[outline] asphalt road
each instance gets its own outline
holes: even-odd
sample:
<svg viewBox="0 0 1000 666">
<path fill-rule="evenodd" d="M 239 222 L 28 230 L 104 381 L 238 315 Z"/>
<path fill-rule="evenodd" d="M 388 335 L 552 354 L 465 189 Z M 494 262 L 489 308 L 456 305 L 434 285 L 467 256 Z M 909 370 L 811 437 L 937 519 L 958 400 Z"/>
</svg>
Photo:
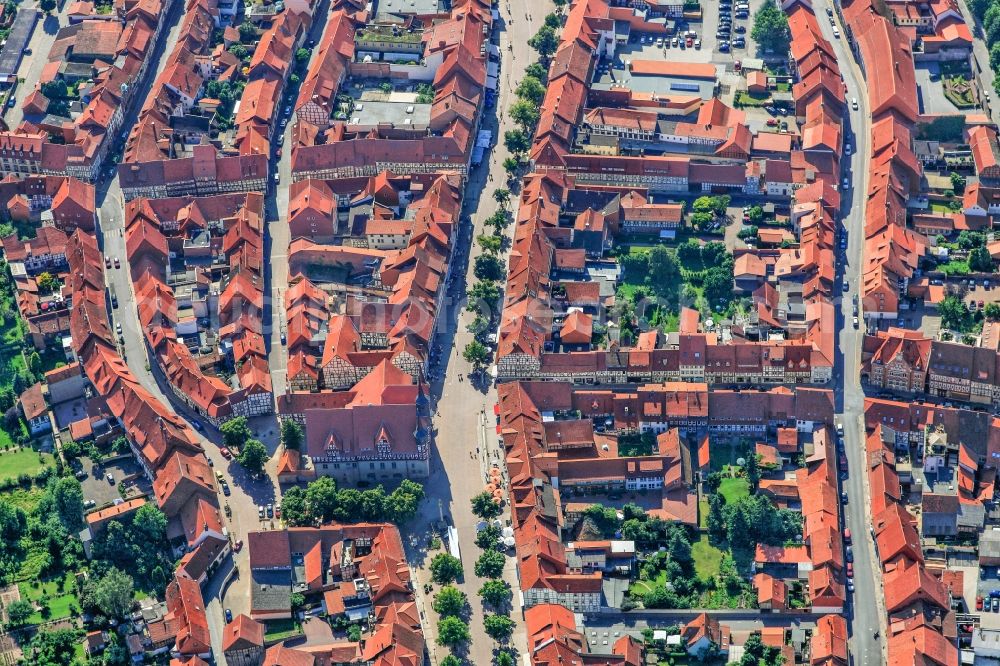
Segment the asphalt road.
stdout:
<svg viewBox="0 0 1000 666">
<path fill-rule="evenodd" d="M 16 103 L 14 107 L 4 109 L 4 119 L 10 129 L 15 129 L 23 119 L 22 105 L 26 96 L 32 92 L 46 64 L 58 30 L 68 25 L 67 10 L 72 3 L 67 1 L 48 15 L 42 13 L 28 43 L 31 55 L 23 55 L 18 72 L 18 78 L 23 80 L 18 86 L 15 92 Z M 24 4 L 25 6 L 38 8 L 40 3 L 36 1 Z"/>
<path fill-rule="evenodd" d="M 834 381 L 838 410 L 837 418 L 844 424 L 844 434 L 849 473 L 842 485 L 850 500 L 844 508 L 845 525 L 852 531 L 856 590 L 847 613 L 851 628 L 849 645 L 854 664 L 871 664 L 883 662 L 881 643 L 873 637 L 876 630 L 884 631 L 885 616 L 882 610 L 881 577 L 869 528 L 871 521 L 868 496 L 863 423 L 864 394 L 860 382 L 860 353 L 864 324 L 855 329 L 853 323 L 853 305 L 859 297 L 864 241 L 864 217 L 870 157 L 871 122 L 864 78 L 843 35 L 847 33 L 840 25 L 842 38 L 835 39 L 825 13 L 831 0 L 818 0 L 813 5 L 825 36 L 833 46 L 847 87 L 848 113 L 844 141 L 855 148 L 850 158 L 842 160 L 842 168 L 851 181 L 851 188 L 842 202 L 843 229 L 848 233 L 847 251 L 840 255 L 840 275 L 849 282 L 849 290 L 841 295 L 837 316 L 838 336 L 838 356 Z M 859 111 L 850 110 L 851 98 L 858 98 Z"/>
</svg>

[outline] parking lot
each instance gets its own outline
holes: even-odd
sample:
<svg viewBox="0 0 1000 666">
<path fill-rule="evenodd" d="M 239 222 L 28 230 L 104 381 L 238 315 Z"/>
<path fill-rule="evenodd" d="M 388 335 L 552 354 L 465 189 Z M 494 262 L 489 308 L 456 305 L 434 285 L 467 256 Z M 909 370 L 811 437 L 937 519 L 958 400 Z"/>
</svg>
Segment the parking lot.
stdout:
<svg viewBox="0 0 1000 666">
<path fill-rule="evenodd" d="M 97 465 L 88 458 L 81 459 L 85 476 L 80 479 L 85 500 L 93 500 L 95 508 L 112 504 L 114 500 L 123 498 L 119 492 L 119 484 L 126 482 L 127 495 L 132 496 L 149 492 L 148 482 L 142 474 L 140 468 L 132 458 L 126 457 L 115 461 Z M 113 481 L 107 479 L 107 474 L 111 474 Z"/>
</svg>

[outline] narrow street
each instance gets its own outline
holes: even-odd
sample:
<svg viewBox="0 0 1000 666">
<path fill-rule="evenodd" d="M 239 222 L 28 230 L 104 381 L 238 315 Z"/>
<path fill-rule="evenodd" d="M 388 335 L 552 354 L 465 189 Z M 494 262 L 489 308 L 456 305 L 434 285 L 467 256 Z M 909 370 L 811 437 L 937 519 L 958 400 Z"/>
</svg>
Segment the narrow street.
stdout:
<svg viewBox="0 0 1000 666">
<path fill-rule="evenodd" d="M 18 127 L 23 119 L 22 105 L 24 100 L 34 89 L 34 82 L 39 81 L 42 71 L 48 62 L 48 57 L 59 29 L 68 25 L 67 11 L 72 3 L 66 0 L 50 14 L 41 13 L 28 44 L 30 55 L 25 51 L 18 70 L 18 77 L 21 81 L 16 88 L 14 96 L 16 103 L 14 107 L 4 109 L 3 117 L 9 128 L 14 129 Z M 26 2 L 22 6 L 39 8 L 40 4 L 38 0 Z"/>
<path fill-rule="evenodd" d="M 846 614 L 850 624 L 850 652 L 855 664 L 884 663 L 882 645 L 874 637 L 875 630 L 884 633 L 885 614 L 882 609 L 881 575 L 870 530 L 871 520 L 867 483 L 865 443 L 863 422 L 864 396 L 860 381 L 861 347 L 864 330 L 863 319 L 857 329 L 853 324 L 855 303 L 859 302 L 865 237 L 864 221 L 870 161 L 871 118 L 868 106 L 867 84 L 845 38 L 835 38 L 825 16 L 827 6 L 836 9 L 831 0 L 820 0 L 814 7 L 825 36 L 834 47 L 846 86 L 847 114 L 843 140 L 854 148 L 850 157 L 842 162 L 844 174 L 851 182 L 851 189 L 842 200 L 843 233 L 848 235 L 847 250 L 841 255 L 839 276 L 848 281 L 849 289 L 842 293 L 839 282 L 834 289 L 842 295 L 838 316 L 838 355 L 834 383 L 838 411 L 837 418 L 844 426 L 844 437 L 849 473 L 842 487 L 847 492 L 849 501 L 844 507 L 845 527 L 852 529 L 856 593 L 851 596 Z M 858 100 L 858 111 L 850 110 L 853 98 Z M 841 35 L 848 34 L 841 24 Z"/>
<path fill-rule="evenodd" d="M 189 422 L 199 417 L 193 411 L 167 396 L 167 383 L 158 368 L 151 363 L 138 319 L 136 302 L 129 273 L 123 232 L 124 222 L 123 202 L 116 170 L 109 179 L 105 169 L 105 179 L 97 184 L 98 227 L 97 237 L 105 256 L 120 258 L 121 269 L 110 268 L 105 271 L 106 282 L 116 290 L 119 306 L 110 310 L 114 321 L 120 323 L 125 342 L 121 347 L 122 356 L 142 386 Z M 229 504 L 233 514 L 227 519 L 228 529 L 234 540 L 244 539 L 248 531 L 262 527 L 257 515 L 257 506 L 275 501 L 275 489 L 268 476 L 258 481 L 251 480 L 238 464 L 223 457 L 220 452 L 221 435 L 205 422 L 203 431 L 193 430 L 214 468 L 222 472 L 232 491 L 231 497 L 219 497 L 221 504 Z M 226 561 L 205 590 L 206 609 L 215 654 L 222 654 L 223 604 L 217 595 L 228 579 L 233 563 L 232 559 Z M 179 36 L 184 3 L 178 1 L 165 19 L 163 39 L 152 56 L 156 62 L 150 77 L 150 83 L 162 72 Z M 235 613 L 249 609 L 248 589 L 238 576 L 230 589 L 230 600 Z M 126 117 L 123 127 L 128 128 L 134 125 L 145 98 L 140 95 Z M 259 432 L 264 443 L 276 441 L 277 432 Z M 246 550 L 235 555 L 236 562 L 245 562 Z"/>
<path fill-rule="evenodd" d="M 432 598 L 423 596 L 421 587 L 430 578 L 427 566 L 435 553 L 425 551 L 430 522 L 437 521 L 441 512 L 458 533 L 465 578 L 457 585 L 468 595 L 471 611 L 468 621 L 472 638 L 467 656 L 468 663 L 485 666 L 491 663 L 496 644 L 483 630 L 484 608 L 477 593 L 484 581 L 474 575 L 474 564 L 481 551 L 475 544 L 477 518 L 471 512 L 471 498 L 484 490 L 488 469 L 493 463 L 504 469 L 502 448 L 496 438 L 493 406 L 497 401 L 495 388 L 487 382 L 488 389 L 467 380 L 471 367 L 462 357 L 462 351 L 474 337 L 465 329 L 475 315 L 465 311 L 464 291 L 475 282 L 473 271 L 475 257 L 481 254 L 474 237 L 491 231 L 483 222 L 499 208 L 491 195 L 495 189 L 505 187 L 503 162 L 509 155 L 503 144 L 503 133 L 515 127 L 505 113 L 515 99 L 514 90 L 526 66 L 538 57 L 526 42 L 542 24 L 543 16 L 554 9 L 550 2 L 540 3 L 529 0 L 512 0 L 499 6 L 501 15 L 499 44 L 502 62 L 496 108 L 487 110 L 481 128 L 493 130 L 496 145 L 482 165 L 472 169 L 465 192 L 463 220 L 452 261 L 463 261 L 463 252 L 468 251 L 464 281 L 457 271 L 441 316 L 447 317 L 437 339 L 443 350 L 441 364 L 437 369 L 443 378 L 433 384 L 433 395 L 437 398 L 436 446 L 432 451 L 432 475 L 424 485 L 428 495 L 420 517 L 404 529 L 408 536 L 408 557 L 417 574 L 417 594 L 422 608 L 427 643 L 435 665 L 449 652 L 435 644 L 437 619 L 431 608 Z M 517 625 L 510 645 L 524 656 L 527 646 L 519 595 L 516 560 L 509 551 L 504 576 L 513 593 L 511 617 Z M 510 205 L 516 209 L 518 199 L 515 192 Z M 509 521 L 509 506 L 501 519 Z"/>
</svg>

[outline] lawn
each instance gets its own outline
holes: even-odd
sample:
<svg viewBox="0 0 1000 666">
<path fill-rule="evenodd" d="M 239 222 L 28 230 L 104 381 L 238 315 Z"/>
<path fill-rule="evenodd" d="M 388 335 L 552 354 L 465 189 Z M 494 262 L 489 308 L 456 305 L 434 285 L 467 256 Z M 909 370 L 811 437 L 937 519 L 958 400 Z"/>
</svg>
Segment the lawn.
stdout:
<svg viewBox="0 0 1000 666">
<path fill-rule="evenodd" d="M 699 527 L 706 528 L 710 509 L 710 504 L 708 498 L 702 497 L 699 501 Z"/>
<path fill-rule="evenodd" d="M 46 467 L 51 466 L 53 458 L 51 454 L 42 454 L 30 449 L 19 449 L 19 450 L 0 454 L 0 481 L 18 477 L 22 474 L 27 474 L 33 477 Z M 3 437 L 10 438 L 7 434 L 3 433 Z M 0 445 L 6 443 L 0 439 Z"/>
<path fill-rule="evenodd" d="M 699 578 L 703 580 L 710 580 L 719 574 L 721 561 L 724 553 L 720 550 L 709 543 L 707 535 L 702 535 L 699 541 L 692 544 L 692 554 L 694 561 L 695 570 Z"/>
<path fill-rule="evenodd" d="M 749 496 L 750 492 L 749 482 L 744 478 L 734 478 L 730 477 L 722 480 L 718 491 L 723 497 L 727 504 L 732 504 L 744 497 Z"/>
<path fill-rule="evenodd" d="M 44 581 L 38 587 L 34 587 L 31 583 L 23 582 L 19 584 L 19 590 L 22 598 L 36 603 L 44 596 L 48 598 L 48 604 L 49 612 L 46 618 L 41 612 L 37 611 L 27 620 L 31 624 L 36 624 L 46 621 L 66 618 L 71 616 L 71 606 L 77 606 L 77 600 L 74 593 L 75 587 L 74 576 L 70 572 L 63 581 L 63 591 L 59 590 L 59 581 L 53 580 Z"/>
<path fill-rule="evenodd" d="M 296 621 L 289 619 L 265 622 L 265 640 L 268 644 L 281 641 L 291 637 L 298 636 L 302 634 L 301 624 Z"/>
</svg>

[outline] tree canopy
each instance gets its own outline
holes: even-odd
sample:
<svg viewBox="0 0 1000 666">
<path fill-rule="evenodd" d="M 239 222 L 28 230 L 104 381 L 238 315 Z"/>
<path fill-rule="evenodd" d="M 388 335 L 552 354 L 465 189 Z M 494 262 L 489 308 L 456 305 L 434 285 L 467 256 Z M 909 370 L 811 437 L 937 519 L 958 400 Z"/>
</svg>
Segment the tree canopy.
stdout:
<svg viewBox="0 0 1000 666">
<path fill-rule="evenodd" d="M 434 582 L 444 585 L 449 584 L 457 580 L 463 574 L 461 561 L 447 553 L 438 553 L 431 561 L 430 566 L 432 578 Z"/>
<path fill-rule="evenodd" d="M 788 55 L 791 38 L 787 15 L 775 3 L 765 2 L 754 16 L 753 27 L 751 33 L 752 38 L 765 52 L 770 51 L 778 55 Z"/>
</svg>

